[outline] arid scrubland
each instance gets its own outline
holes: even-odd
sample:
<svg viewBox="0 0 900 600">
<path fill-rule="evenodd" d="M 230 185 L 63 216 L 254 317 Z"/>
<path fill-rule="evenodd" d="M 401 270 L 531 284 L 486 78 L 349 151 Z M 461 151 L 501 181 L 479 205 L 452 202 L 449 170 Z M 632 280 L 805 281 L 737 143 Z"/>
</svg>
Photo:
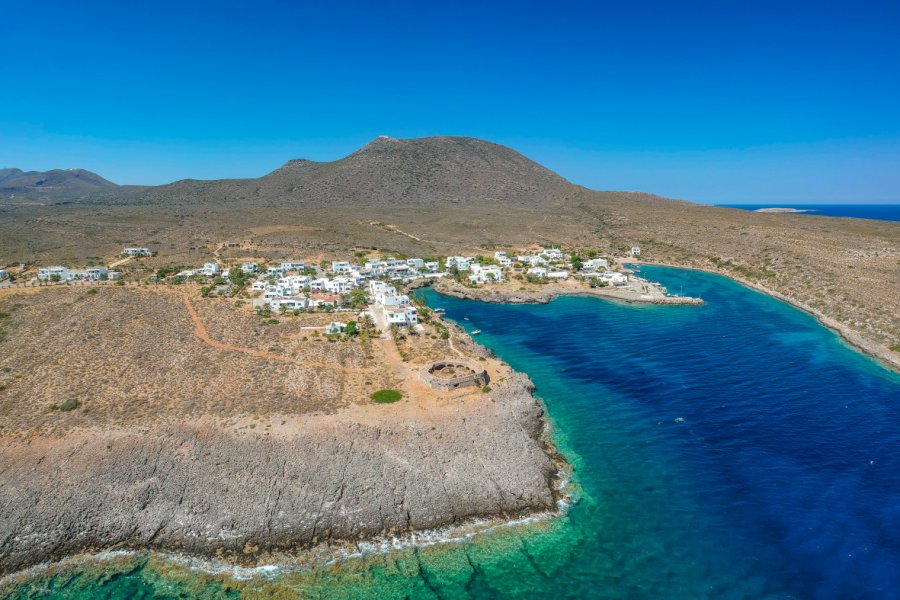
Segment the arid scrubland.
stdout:
<svg viewBox="0 0 900 600">
<path fill-rule="evenodd" d="M 213 348 L 197 338 L 180 289 L 162 287 L 118 288 L 110 286 L 90 289 L 61 287 L 23 294 L 8 290 L 0 298 L 0 312 L 8 314 L 5 340 L 0 342 L 1 434 L 61 433 L 78 427 L 148 427 L 205 415 L 225 419 L 249 415 L 294 414 L 335 410 L 353 403 L 365 403 L 370 392 L 390 386 L 393 380 L 381 357 L 383 351 L 378 341 L 331 341 L 300 329 L 302 317 L 286 317 L 276 326 L 223 300 L 201 300 L 195 288 L 189 291 L 212 337 L 252 349 L 299 359 L 294 363 L 273 361 L 243 353 Z M 72 398 L 79 404 L 77 410 L 54 410 Z M 332 364 L 341 369 L 321 368 L 321 364 Z M 359 368 L 358 373 L 343 367 Z"/>
<path fill-rule="evenodd" d="M 67 203 L 0 201 L 0 263 L 28 262 L 81 264 L 116 255 L 124 244 L 141 242 L 155 247 L 160 255 L 128 266 L 132 277 L 149 276 L 157 266 L 198 264 L 215 256 L 225 259 L 251 256 L 276 260 L 307 256 L 342 259 L 360 250 L 376 249 L 388 255 L 435 256 L 522 247 L 535 242 L 622 253 L 635 244 L 642 247 L 644 260 L 714 270 L 777 293 L 814 314 L 833 327 L 859 335 L 859 346 L 872 345 L 885 363 L 900 365 L 900 223 L 752 212 L 673 201 L 642 193 L 595 191 L 573 185 L 508 148 L 470 138 L 378 139 L 351 155 L 333 162 L 293 161 L 259 179 L 176 182 L 167 186 L 124 188 L 90 194 Z M 242 244 L 217 253 L 225 240 Z"/>
</svg>

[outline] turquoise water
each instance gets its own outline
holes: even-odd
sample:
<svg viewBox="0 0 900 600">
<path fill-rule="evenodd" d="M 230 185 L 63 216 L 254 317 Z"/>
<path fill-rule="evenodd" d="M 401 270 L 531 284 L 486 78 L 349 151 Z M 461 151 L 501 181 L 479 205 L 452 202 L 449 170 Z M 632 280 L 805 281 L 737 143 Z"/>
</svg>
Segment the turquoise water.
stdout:
<svg viewBox="0 0 900 600">
<path fill-rule="evenodd" d="M 643 275 L 690 295 L 701 295 L 708 303 L 700 307 L 633 306 L 584 297 L 561 298 L 547 305 L 494 305 L 443 297 L 427 289 L 421 292 L 431 306 L 444 308 L 448 317 L 471 329 L 482 329 L 478 339 L 515 368 L 530 374 L 553 419 L 558 445 L 574 465 L 575 501 L 566 519 L 488 534 L 468 543 L 407 550 L 249 583 L 191 573 L 158 560 L 133 559 L 47 574 L 10 592 L 13 597 L 90 598 L 264 597 L 565 598 L 897 598 L 900 588 L 900 377 L 855 352 L 806 314 L 717 275 L 659 267 L 642 267 Z"/>
</svg>

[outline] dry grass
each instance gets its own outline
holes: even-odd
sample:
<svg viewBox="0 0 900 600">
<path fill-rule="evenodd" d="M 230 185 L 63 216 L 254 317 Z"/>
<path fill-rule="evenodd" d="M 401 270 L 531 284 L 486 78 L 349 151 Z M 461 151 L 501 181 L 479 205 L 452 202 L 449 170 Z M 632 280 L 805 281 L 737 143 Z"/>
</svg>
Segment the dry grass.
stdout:
<svg viewBox="0 0 900 600">
<path fill-rule="evenodd" d="M 61 433 L 76 427 L 136 427 L 178 422 L 187 417 L 209 415 L 225 419 L 242 415 L 297 414 L 319 411 L 331 412 L 350 404 L 367 402 L 372 391 L 392 386 L 396 379 L 380 357 L 377 343 L 364 348 L 359 342 L 309 342 L 294 344 L 290 332 L 256 325 L 253 318 L 223 300 L 216 306 L 202 306 L 211 332 L 237 328 L 236 339 L 256 342 L 270 352 L 289 354 L 304 346 L 299 354 L 334 364 L 352 363 L 373 365 L 375 369 L 364 373 L 351 373 L 260 359 L 243 353 L 212 348 L 197 338 L 178 289 L 165 288 L 103 288 L 95 295 L 86 295 L 84 290 L 61 287 L 28 294 L 6 293 L 0 298 L 0 312 L 9 313 L 5 339 L 0 344 L 0 432 L 7 434 Z M 79 409 L 64 413 L 50 408 L 72 398 L 79 400 Z"/>
</svg>

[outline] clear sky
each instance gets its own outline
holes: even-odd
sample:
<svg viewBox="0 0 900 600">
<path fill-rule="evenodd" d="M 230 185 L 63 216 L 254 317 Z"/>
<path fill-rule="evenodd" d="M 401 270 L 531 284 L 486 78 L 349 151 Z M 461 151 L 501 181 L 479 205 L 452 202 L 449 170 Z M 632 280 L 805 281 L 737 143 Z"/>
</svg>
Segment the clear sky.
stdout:
<svg viewBox="0 0 900 600">
<path fill-rule="evenodd" d="M 120 183 L 162 183 L 177 179 L 260 176 L 294 157 L 329 161 L 351 152 L 376 136 L 469 135 L 507 144 L 576 182 L 596 189 L 640 190 L 703 202 L 823 202 L 900 203 L 900 2 L 681 1 L 601 2 L 315 2 L 220 1 L 214 2 L 20 2 L 0 1 L 0 166 L 39 169 L 84 167 Z"/>
</svg>

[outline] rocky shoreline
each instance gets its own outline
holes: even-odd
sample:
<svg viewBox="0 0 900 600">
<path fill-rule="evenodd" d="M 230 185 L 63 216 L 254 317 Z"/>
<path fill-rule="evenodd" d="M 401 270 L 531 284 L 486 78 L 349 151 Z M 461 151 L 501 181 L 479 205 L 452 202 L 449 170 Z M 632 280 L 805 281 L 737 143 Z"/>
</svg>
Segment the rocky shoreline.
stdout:
<svg viewBox="0 0 900 600">
<path fill-rule="evenodd" d="M 356 406 L 332 415 L 309 415 L 287 418 L 264 439 L 239 437 L 212 422 L 194 422 L 165 428 L 121 431 L 78 431 L 59 438 L 3 439 L 0 453 L 0 576 L 76 554 L 122 549 L 178 552 L 246 565 L 262 564 L 274 553 L 291 552 L 461 524 L 476 518 L 512 519 L 556 510 L 561 494 L 559 482 L 566 477 L 567 465 L 549 441 L 544 411 L 527 376 L 514 373 L 496 389 L 474 402 L 447 401 L 424 410 L 414 408 L 390 418 L 372 413 L 392 407 Z"/>
<path fill-rule="evenodd" d="M 697 270 L 724 276 L 739 283 L 784 302 L 812 316 L 822 325 L 838 334 L 845 342 L 863 354 L 874 359 L 887 368 L 896 372 L 900 372 L 900 356 L 884 346 L 863 337 L 860 333 L 800 301 L 762 285 L 734 275 L 726 271 L 696 266 L 689 266 L 667 263 L 632 260 L 636 264 L 656 265 L 676 268 Z"/>
<path fill-rule="evenodd" d="M 452 297 L 492 303 L 523 304 L 546 304 L 561 296 L 588 296 L 631 303 L 666 305 L 701 305 L 705 302 L 699 298 L 660 295 L 646 297 L 612 287 L 594 288 L 578 288 L 548 284 L 544 284 L 540 289 L 509 291 L 500 291 L 489 287 L 471 288 L 446 280 L 439 280 L 431 286 L 440 293 Z"/>
</svg>

